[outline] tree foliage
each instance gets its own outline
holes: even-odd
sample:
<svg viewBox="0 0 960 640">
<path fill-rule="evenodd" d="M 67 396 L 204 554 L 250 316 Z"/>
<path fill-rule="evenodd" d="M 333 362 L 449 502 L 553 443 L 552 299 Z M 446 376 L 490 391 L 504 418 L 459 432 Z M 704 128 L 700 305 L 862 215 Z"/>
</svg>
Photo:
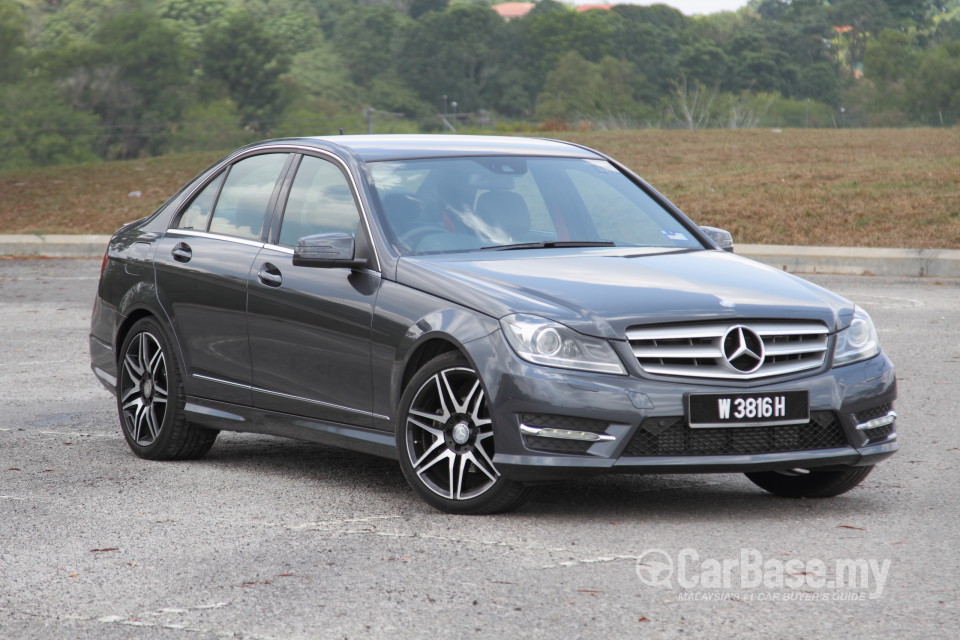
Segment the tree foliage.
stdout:
<svg viewBox="0 0 960 640">
<path fill-rule="evenodd" d="M 8 151 L 6 165 L 43 164 L 81 159 L 134 157 L 174 148 L 210 146 L 272 134 L 331 133 L 340 128 L 364 131 L 369 108 L 408 127 L 439 128 L 442 110 L 459 127 L 469 113 L 486 122 L 490 117 L 532 120 L 535 127 L 547 120 L 559 126 L 773 126 L 948 125 L 960 121 L 960 0 L 751 0 L 744 10 L 691 17 L 663 5 L 617 4 L 609 10 L 578 11 L 556 0 L 542 0 L 524 17 L 505 22 L 481 0 L 0 0 L 0 138 Z"/>
<path fill-rule="evenodd" d="M 245 11 L 235 10 L 230 12 L 221 20 L 211 23 L 205 32 L 201 50 L 202 67 L 206 78 L 218 84 L 236 104 L 241 118 L 241 124 L 260 133 L 268 132 L 272 123 L 282 110 L 283 86 L 279 79 L 289 68 L 290 60 L 283 52 L 283 44 L 269 35 L 263 24 Z"/>
</svg>

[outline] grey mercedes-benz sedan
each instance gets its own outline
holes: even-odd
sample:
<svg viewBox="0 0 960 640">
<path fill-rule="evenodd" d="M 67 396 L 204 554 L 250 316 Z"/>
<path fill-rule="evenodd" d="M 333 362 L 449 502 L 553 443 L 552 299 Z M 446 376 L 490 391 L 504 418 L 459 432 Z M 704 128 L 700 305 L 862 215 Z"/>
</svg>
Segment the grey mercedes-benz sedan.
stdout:
<svg viewBox="0 0 960 640">
<path fill-rule="evenodd" d="M 896 451 L 895 374 L 866 312 L 848 301 L 799 278 L 734 255 L 728 232 L 699 227 L 636 174 L 601 152 L 559 141 L 505 137 L 392 135 L 276 139 L 241 148 L 203 172 L 150 216 L 124 226 L 113 237 L 104 258 L 90 336 L 93 372 L 115 394 L 123 433 L 135 455 L 154 460 L 199 458 L 210 450 L 220 430 L 251 432 L 315 441 L 397 459 L 412 488 L 430 505 L 452 513 L 490 513 L 518 507 L 539 483 L 595 473 L 742 472 L 764 490 L 787 497 L 831 497 L 853 488 L 882 460 Z"/>
</svg>

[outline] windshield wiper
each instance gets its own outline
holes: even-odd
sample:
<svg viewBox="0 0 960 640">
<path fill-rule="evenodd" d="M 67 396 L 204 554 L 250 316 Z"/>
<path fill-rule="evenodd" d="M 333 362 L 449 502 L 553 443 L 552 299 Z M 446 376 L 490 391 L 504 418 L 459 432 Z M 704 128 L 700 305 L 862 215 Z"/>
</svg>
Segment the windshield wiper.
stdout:
<svg viewBox="0 0 960 640">
<path fill-rule="evenodd" d="M 614 247 L 617 243 L 610 241 L 543 241 L 539 242 L 533 242 L 501 245 L 497 245 L 482 247 L 481 250 L 515 250 L 526 249 L 549 248 L 570 248 L 593 247 Z"/>
</svg>

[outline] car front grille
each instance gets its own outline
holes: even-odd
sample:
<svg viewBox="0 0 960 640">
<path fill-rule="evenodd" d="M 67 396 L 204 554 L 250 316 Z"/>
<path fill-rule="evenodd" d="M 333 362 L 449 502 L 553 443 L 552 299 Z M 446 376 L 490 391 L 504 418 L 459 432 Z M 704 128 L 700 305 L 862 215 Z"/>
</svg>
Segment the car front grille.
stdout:
<svg viewBox="0 0 960 640">
<path fill-rule="evenodd" d="M 739 322 L 723 322 L 697 323 L 663 326 L 638 326 L 627 329 L 626 337 L 641 368 L 651 374 L 700 378 L 729 379 L 755 379 L 788 374 L 819 368 L 824 364 L 828 345 L 828 329 L 820 322 L 743 321 Z M 762 343 L 762 347 L 749 345 L 758 358 L 737 356 L 738 347 L 743 340 L 743 334 Z"/>
<path fill-rule="evenodd" d="M 624 451 L 623 456 L 682 456 L 705 455 L 740 455 L 836 448 L 848 445 L 842 426 L 832 412 L 812 412 L 810 422 L 806 424 L 760 427 L 690 428 L 684 417 L 649 418 L 642 423 Z"/>
</svg>

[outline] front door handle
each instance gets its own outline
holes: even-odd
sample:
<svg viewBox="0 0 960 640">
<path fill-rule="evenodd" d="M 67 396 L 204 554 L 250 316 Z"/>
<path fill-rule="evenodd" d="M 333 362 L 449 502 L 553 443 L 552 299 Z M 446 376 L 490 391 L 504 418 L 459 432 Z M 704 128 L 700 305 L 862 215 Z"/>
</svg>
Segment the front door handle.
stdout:
<svg viewBox="0 0 960 640">
<path fill-rule="evenodd" d="M 171 254 L 174 260 L 183 263 L 189 262 L 192 258 L 192 249 L 187 243 L 180 242 L 173 247 Z"/>
<path fill-rule="evenodd" d="M 259 270 L 258 275 L 259 280 L 265 285 L 273 287 L 279 287 L 282 283 L 282 275 L 279 269 L 274 265 L 270 263 L 264 263 Z"/>
</svg>

